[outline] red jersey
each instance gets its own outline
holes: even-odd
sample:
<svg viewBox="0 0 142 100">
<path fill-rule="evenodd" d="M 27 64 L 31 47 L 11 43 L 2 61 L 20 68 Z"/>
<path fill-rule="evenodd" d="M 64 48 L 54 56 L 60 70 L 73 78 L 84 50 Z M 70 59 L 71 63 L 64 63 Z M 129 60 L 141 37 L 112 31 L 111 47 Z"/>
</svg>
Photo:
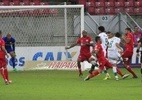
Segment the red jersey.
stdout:
<svg viewBox="0 0 142 100">
<path fill-rule="evenodd" d="M 125 51 L 133 52 L 134 44 L 133 37 L 132 33 L 128 33 L 125 35 L 127 36 L 125 37 L 130 39 L 130 42 L 125 44 Z"/>
<path fill-rule="evenodd" d="M 84 37 L 79 38 L 77 41 L 78 45 L 79 43 L 81 47 L 80 52 L 80 54 L 90 54 L 90 46 L 89 45 L 85 45 L 86 43 L 90 43 L 92 40 L 92 38 L 88 36 L 84 38 Z"/>
<path fill-rule="evenodd" d="M 96 43 L 95 48 L 94 46 L 94 50 L 98 50 L 98 52 L 97 57 L 98 61 L 105 60 L 104 53 L 103 49 L 100 43 Z"/>
<path fill-rule="evenodd" d="M 5 46 L 5 43 L 3 39 L 1 37 L 0 40 L 0 56 L 3 57 L 5 56 L 5 52 L 2 50 L 2 46 Z"/>
</svg>

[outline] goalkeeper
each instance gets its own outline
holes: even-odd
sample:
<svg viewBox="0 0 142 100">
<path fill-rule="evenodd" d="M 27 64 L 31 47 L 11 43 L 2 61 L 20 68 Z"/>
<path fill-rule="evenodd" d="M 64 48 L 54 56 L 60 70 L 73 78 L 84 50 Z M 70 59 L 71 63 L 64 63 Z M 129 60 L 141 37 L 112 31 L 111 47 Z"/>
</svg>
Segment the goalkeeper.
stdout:
<svg viewBox="0 0 142 100">
<path fill-rule="evenodd" d="M 11 35 L 9 32 L 5 37 L 3 37 L 4 42 L 5 40 L 5 47 L 8 53 L 10 54 L 12 63 L 13 71 L 16 72 L 17 72 L 17 68 L 16 70 L 15 65 L 16 67 L 15 62 L 15 56 L 16 58 L 15 51 L 15 40 Z"/>
</svg>

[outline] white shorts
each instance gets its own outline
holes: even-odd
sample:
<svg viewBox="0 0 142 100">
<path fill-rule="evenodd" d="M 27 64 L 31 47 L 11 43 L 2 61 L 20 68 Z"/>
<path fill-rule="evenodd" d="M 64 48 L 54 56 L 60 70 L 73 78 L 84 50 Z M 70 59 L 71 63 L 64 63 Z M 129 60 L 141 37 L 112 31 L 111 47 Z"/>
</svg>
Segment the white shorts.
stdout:
<svg viewBox="0 0 142 100">
<path fill-rule="evenodd" d="M 112 64 L 117 64 L 118 63 L 118 59 L 114 59 L 108 58 L 109 62 Z"/>
</svg>

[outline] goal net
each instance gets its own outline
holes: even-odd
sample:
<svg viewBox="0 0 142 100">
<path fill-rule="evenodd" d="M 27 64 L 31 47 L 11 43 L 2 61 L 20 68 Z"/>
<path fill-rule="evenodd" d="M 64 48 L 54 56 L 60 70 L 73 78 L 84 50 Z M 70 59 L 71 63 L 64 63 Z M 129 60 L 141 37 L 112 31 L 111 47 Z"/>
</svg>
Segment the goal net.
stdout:
<svg viewBox="0 0 142 100">
<path fill-rule="evenodd" d="M 49 5 L 47 6 L 0 6 L 0 29 L 3 33 L 4 36 L 8 33 L 15 37 L 16 41 L 16 68 L 20 68 L 25 70 L 30 69 L 71 69 L 68 67 L 72 67 L 72 69 L 76 69 L 77 68 L 76 63 L 68 63 L 61 62 L 67 60 L 67 58 L 72 59 L 73 56 L 79 51 L 78 49 L 74 49 L 74 51 L 71 51 L 67 52 L 64 47 L 70 45 L 75 42 L 78 37 L 78 36 L 84 28 L 84 6 L 82 5 Z M 12 69 L 10 61 L 10 57 L 8 60 L 8 67 Z M 60 61 L 62 61 L 56 63 L 55 61 Z M 54 61 L 54 62 L 51 63 L 50 61 Z"/>
<path fill-rule="evenodd" d="M 25 46 L 29 47 L 30 46 L 64 46 L 73 42 L 74 42 L 77 37 L 77 34 L 80 34 L 81 30 L 83 30 L 83 25 L 84 9 L 82 5 L 59 5 L 53 6 L 55 5 L 51 5 L 47 6 L 1 6 L 0 9 L 0 29 L 1 29 L 3 33 L 10 33 L 16 38 L 17 44 L 16 46 L 22 47 Z"/>
</svg>

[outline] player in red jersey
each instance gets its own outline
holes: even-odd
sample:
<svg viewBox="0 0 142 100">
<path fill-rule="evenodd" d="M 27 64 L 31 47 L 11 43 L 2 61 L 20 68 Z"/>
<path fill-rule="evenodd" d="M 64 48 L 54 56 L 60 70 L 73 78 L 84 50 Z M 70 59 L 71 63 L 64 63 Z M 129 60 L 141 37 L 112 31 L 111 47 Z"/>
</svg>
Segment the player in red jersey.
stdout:
<svg viewBox="0 0 142 100">
<path fill-rule="evenodd" d="M 103 49 L 101 45 L 101 41 L 102 42 L 100 37 L 98 36 L 95 38 L 96 44 L 92 52 L 92 54 L 96 54 L 97 60 L 99 63 L 99 69 L 94 72 L 85 78 L 84 80 L 88 80 L 93 77 L 98 75 L 99 74 L 104 70 L 104 65 L 108 70 L 108 68 L 112 68 L 112 64 L 110 63 L 109 62 L 105 57 L 104 54 Z"/>
<path fill-rule="evenodd" d="M 80 51 L 80 53 L 78 57 L 77 62 L 79 72 L 79 76 L 80 76 L 84 75 L 82 73 L 81 66 L 81 62 L 85 61 L 86 59 L 88 61 L 91 56 L 90 50 L 90 46 L 93 46 L 93 42 L 91 37 L 87 35 L 87 31 L 85 30 L 83 30 L 82 33 L 82 37 L 78 39 L 75 43 L 70 46 L 65 48 L 65 49 L 69 49 L 79 44 L 81 46 Z"/>
<path fill-rule="evenodd" d="M 8 55 L 5 48 L 5 44 L 3 39 L 2 38 L 2 33 L 0 30 L 0 72 L 7 86 L 11 81 L 9 81 L 8 74 L 7 66 L 6 57 L 5 56 L 9 57 L 8 56 Z"/>
<path fill-rule="evenodd" d="M 131 29 L 130 28 L 126 28 L 125 31 L 125 36 L 122 36 L 123 41 L 124 39 L 125 45 L 125 49 L 123 55 L 122 53 L 122 57 L 124 61 L 124 65 L 127 70 L 133 75 L 133 78 L 137 78 L 137 76 L 130 66 L 129 64 L 132 58 L 134 46 L 133 36 L 131 32 Z"/>
</svg>

